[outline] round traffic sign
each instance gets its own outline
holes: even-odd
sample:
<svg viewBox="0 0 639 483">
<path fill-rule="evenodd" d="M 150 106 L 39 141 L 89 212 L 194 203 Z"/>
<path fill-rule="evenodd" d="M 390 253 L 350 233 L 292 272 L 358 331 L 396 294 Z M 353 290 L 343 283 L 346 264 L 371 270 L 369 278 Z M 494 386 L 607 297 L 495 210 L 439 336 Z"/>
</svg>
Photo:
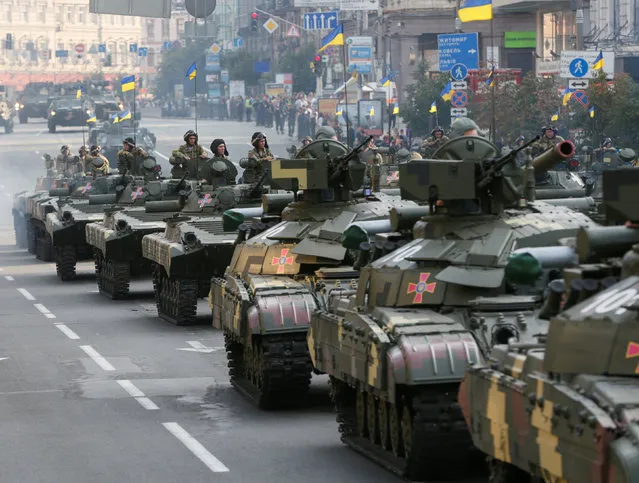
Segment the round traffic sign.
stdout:
<svg viewBox="0 0 639 483">
<path fill-rule="evenodd" d="M 39 52 L 42 59 L 48 59 L 49 55 L 49 53 L 47 50 L 43 50 Z"/>
<path fill-rule="evenodd" d="M 571 96 L 575 99 L 585 107 L 587 107 L 589 103 L 589 100 L 586 92 L 582 90 L 576 90 Z"/>
<path fill-rule="evenodd" d="M 582 58 L 575 58 L 570 62 L 569 66 L 569 70 L 571 75 L 576 78 L 580 78 L 586 75 L 588 71 L 588 63 Z"/>
<path fill-rule="evenodd" d="M 453 66 L 450 71 L 451 75 L 451 77 L 455 80 L 461 81 L 462 80 L 466 78 L 468 74 L 468 68 L 463 64 L 459 63 L 454 65 Z"/>
<path fill-rule="evenodd" d="M 81 54 L 85 52 L 85 44 L 80 43 L 75 45 L 75 51 L 77 54 Z"/>
<path fill-rule="evenodd" d="M 468 101 L 468 96 L 466 92 L 464 91 L 452 91 L 451 94 L 451 105 L 452 105 L 458 108 L 463 108 L 461 107 L 467 106 L 466 105 Z"/>
</svg>

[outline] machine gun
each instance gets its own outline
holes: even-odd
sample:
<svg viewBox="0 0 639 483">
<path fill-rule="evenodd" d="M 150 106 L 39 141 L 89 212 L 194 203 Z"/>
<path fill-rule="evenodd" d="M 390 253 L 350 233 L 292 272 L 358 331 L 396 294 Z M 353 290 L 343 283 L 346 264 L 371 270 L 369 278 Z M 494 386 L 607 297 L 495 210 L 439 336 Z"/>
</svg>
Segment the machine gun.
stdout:
<svg viewBox="0 0 639 483">
<path fill-rule="evenodd" d="M 349 166 L 349 162 L 358 155 L 360 151 L 362 151 L 364 147 L 368 145 L 373 138 L 373 136 L 369 136 L 366 140 L 349 152 L 339 157 L 334 159 L 331 164 L 331 171 L 329 171 L 329 181 L 336 181 L 344 172 L 348 170 Z"/>
<path fill-rule="evenodd" d="M 127 180 L 125 175 L 127 175 L 129 170 L 127 168 L 122 174 L 120 178 L 115 184 L 116 202 L 120 199 L 126 188 L 131 181 L 131 179 Z"/>
<path fill-rule="evenodd" d="M 500 158 L 490 163 L 488 167 L 484 172 L 476 185 L 481 189 L 482 189 L 489 185 L 494 179 L 500 175 L 503 168 L 512 161 L 514 160 L 518 153 L 529 147 L 534 143 L 540 139 L 540 135 L 537 135 L 529 141 L 506 154 Z"/>
<path fill-rule="evenodd" d="M 185 182 L 187 177 L 189 176 L 189 171 L 185 168 L 185 172 L 178 182 L 175 187 L 175 193 L 179 193 L 182 197 L 188 195 L 188 190 L 186 189 L 187 187 Z"/>
</svg>

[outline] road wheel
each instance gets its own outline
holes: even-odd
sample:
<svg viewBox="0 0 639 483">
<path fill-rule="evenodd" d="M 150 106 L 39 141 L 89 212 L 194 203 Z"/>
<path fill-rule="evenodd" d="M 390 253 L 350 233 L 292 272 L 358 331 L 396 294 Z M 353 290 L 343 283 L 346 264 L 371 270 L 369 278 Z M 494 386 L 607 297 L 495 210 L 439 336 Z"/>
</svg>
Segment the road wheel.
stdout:
<svg viewBox="0 0 639 483">
<path fill-rule="evenodd" d="M 379 431 L 380 443 L 381 447 L 385 450 L 390 450 L 389 423 L 389 403 L 380 399 L 378 402 L 378 415 Z"/>
<path fill-rule="evenodd" d="M 368 433 L 366 413 L 366 392 L 358 390 L 356 396 L 356 417 L 358 433 L 361 437 L 366 437 Z"/>
<path fill-rule="evenodd" d="M 58 246 L 56 266 L 58 277 L 63 281 L 69 281 L 75 279 L 76 275 L 76 265 L 77 261 L 75 249 L 74 245 L 65 245 L 59 248 Z"/>
</svg>

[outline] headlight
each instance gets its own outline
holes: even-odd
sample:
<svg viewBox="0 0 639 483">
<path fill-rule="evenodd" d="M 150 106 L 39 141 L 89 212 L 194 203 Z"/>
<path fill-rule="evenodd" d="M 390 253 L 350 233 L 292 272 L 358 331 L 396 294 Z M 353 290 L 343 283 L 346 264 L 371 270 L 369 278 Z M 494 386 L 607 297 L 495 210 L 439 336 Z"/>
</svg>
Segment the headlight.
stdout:
<svg viewBox="0 0 639 483">
<path fill-rule="evenodd" d="M 55 116 L 56 114 L 57 113 L 53 110 L 51 110 L 50 113 L 51 116 Z"/>
<path fill-rule="evenodd" d="M 19 110 L 21 106 L 19 105 L 21 104 L 17 103 L 15 105 L 15 109 L 18 110 Z"/>
<path fill-rule="evenodd" d="M 92 114 L 90 110 L 88 108 L 86 111 L 86 114 L 90 116 Z"/>
</svg>

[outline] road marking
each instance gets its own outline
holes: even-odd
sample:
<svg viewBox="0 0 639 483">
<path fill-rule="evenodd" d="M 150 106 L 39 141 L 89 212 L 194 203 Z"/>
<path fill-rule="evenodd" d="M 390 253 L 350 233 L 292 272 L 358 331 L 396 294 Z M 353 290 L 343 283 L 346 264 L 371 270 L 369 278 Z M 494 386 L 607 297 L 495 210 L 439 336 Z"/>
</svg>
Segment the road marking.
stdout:
<svg viewBox="0 0 639 483">
<path fill-rule="evenodd" d="M 117 380 L 118 384 L 132 397 L 143 407 L 148 410 L 159 410 L 159 408 L 152 400 L 145 396 L 143 392 L 136 387 L 131 381 L 127 380 Z"/>
<path fill-rule="evenodd" d="M 57 317 L 49 311 L 43 304 L 34 304 L 34 307 L 39 311 L 47 318 L 53 319 Z"/>
<path fill-rule="evenodd" d="M 214 456 L 200 443 L 194 438 L 176 422 L 167 422 L 162 425 L 181 442 L 201 461 L 213 472 L 229 472 L 229 469 L 220 461 Z"/>
<path fill-rule="evenodd" d="M 13 278 L 15 277 L 9 276 L 5 276 L 5 278 L 6 280 L 11 282 L 16 280 Z"/>
<path fill-rule="evenodd" d="M 155 153 L 156 154 L 167 161 L 169 161 L 169 158 L 163 154 L 157 151 L 154 151 Z"/>
<path fill-rule="evenodd" d="M 10 358 L 8 357 L 0 357 L 0 361 L 6 360 Z"/>
<path fill-rule="evenodd" d="M 80 338 L 74 331 L 64 324 L 63 324 L 58 323 L 54 324 L 62 333 L 66 335 L 69 339 L 76 340 L 80 339 Z"/>
<path fill-rule="evenodd" d="M 36 300 L 25 288 L 18 288 L 17 291 L 21 293 L 27 300 L 31 301 Z"/>
<path fill-rule="evenodd" d="M 106 371 L 115 371 L 114 367 L 90 345 L 83 345 L 78 347 L 82 350 L 101 368 Z"/>
<path fill-rule="evenodd" d="M 221 350 L 223 349 L 220 347 L 209 347 L 205 345 L 198 341 L 187 341 L 187 344 L 191 345 L 191 348 L 179 348 L 176 350 L 183 351 L 197 352 L 206 353 L 210 353 Z"/>
</svg>

